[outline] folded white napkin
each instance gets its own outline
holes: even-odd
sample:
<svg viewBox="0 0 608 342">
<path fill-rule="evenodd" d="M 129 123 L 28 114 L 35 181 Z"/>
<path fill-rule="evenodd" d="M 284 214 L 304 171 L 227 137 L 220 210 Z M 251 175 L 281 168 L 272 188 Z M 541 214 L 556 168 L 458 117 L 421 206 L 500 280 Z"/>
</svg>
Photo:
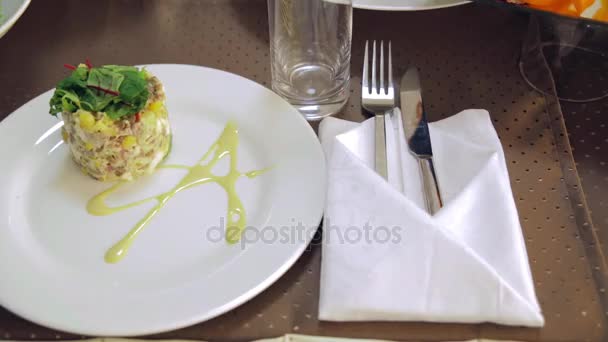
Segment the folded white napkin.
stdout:
<svg viewBox="0 0 608 342">
<path fill-rule="evenodd" d="M 487 112 L 482 110 L 468 110 L 429 125 L 433 148 L 435 169 L 444 205 L 433 217 L 425 211 L 418 164 L 408 150 L 402 133 L 400 113 L 396 110 L 386 121 L 389 183 L 373 170 L 374 120 L 358 124 L 329 117 L 320 124 L 320 135 L 328 161 L 328 194 L 324 222 L 319 319 L 335 321 L 422 321 L 471 323 L 488 321 L 507 325 L 542 326 L 544 321 L 535 293 L 522 232 L 513 198 L 502 147 Z"/>
</svg>

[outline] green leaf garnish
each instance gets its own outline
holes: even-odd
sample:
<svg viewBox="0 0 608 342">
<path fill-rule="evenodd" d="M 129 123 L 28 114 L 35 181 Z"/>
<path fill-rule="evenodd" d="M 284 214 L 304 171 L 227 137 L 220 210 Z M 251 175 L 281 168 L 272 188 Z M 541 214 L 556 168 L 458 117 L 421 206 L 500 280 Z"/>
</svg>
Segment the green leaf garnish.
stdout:
<svg viewBox="0 0 608 342">
<path fill-rule="evenodd" d="M 94 68 L 89 70 L 87 82 L 87 86 L 92 86 L 101 88 L 115 92 L 118 92 L 119 88 L 125 77 L 120 73 L 109 70 L 110 69 L 100 68 Z"/>
<path fill-rule="evenodd" d="M 124 66 L 110 65 L 98 67 L 92 67 L 82 64 L 72 71 L 71 75 L 59 82 L 50 101 L 50 114 L 55 115 L 63 111 L 72 112 L 81 109 L 93 112 L 105 112 L 112 120 L 136 114 L 144 108 L 149 96 L 145 72 L 130 66 Z"/>
</svg>

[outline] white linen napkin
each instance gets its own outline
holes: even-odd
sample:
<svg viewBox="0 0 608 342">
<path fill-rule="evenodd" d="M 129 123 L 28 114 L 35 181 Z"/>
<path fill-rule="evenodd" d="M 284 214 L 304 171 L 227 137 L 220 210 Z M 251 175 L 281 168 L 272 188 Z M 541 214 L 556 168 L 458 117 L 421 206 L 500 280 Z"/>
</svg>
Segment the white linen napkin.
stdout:
<svg viewBox="0 0 608 342">
<path fill-rule="evenodd" d="M 386 121 L 389 182 L 385 181 L 373 170 L 374 120 L 358 124 L 333 118 L 322 120 L 319 133 L 328 161 L 328 194 L 324 221 L 319 319 L 334 321 L 423 321 L 472 323 L 489 321 L 501 324 L 540 327 L 544 321 L 535 293 L 526 250 L 511 189 L 502 147 L 487 112 L 483 110 L 467 110 L 446 119 L 429 124 L 436 173 L 444 205 L 433 217 L 424 210 L 422 187 L 417 162 L 409 152 L 402 131 L 399 109 Z"/>
</svg>

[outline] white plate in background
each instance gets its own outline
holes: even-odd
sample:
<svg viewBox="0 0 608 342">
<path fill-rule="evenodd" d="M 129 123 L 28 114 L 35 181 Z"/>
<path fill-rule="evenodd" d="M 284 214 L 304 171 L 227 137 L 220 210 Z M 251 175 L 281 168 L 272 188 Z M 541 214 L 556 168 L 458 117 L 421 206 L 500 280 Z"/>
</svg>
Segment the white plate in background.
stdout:
<svg viewBox="0 0 608 342">
<path fill-rule="evenodd" d="M 0 38 L 8 32 L 8 31 L 15 23 L 24 12 L 29 5 L 32 0 L 0 0 Z"/>
<path fill-rule="evenodd" d="M 424 10 L 437 9 L 461 5 L 469 3 L 469 1 L 455 0 L 353 0 L 353 7 L 358 8 L 376 10 L 399 11 L 413 11 Z"/>
</svg>

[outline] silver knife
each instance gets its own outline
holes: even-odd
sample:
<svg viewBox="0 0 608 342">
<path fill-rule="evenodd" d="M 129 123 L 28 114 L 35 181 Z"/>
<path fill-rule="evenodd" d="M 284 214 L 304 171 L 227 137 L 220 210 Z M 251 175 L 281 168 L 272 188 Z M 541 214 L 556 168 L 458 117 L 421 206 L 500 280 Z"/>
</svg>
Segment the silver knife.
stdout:
<svg viewBox="0 0 608 342">
<path fill-rule="evenodd" d="M 441 208 L 442 204 L 440 193 L 433 166 L 433 156 L 428 126 L 426 117 L 423 106 L 419 74 L 416 67 L 410 67 L 403 76 L 401 80 L 400 91 L 400 96 L 403 128 L 409 148 L 410 152 L 416 156 L 418 160 L 421 173 L 423 187 L 427 211 L 432 214 L 436 212 Z"/>
</svg>

